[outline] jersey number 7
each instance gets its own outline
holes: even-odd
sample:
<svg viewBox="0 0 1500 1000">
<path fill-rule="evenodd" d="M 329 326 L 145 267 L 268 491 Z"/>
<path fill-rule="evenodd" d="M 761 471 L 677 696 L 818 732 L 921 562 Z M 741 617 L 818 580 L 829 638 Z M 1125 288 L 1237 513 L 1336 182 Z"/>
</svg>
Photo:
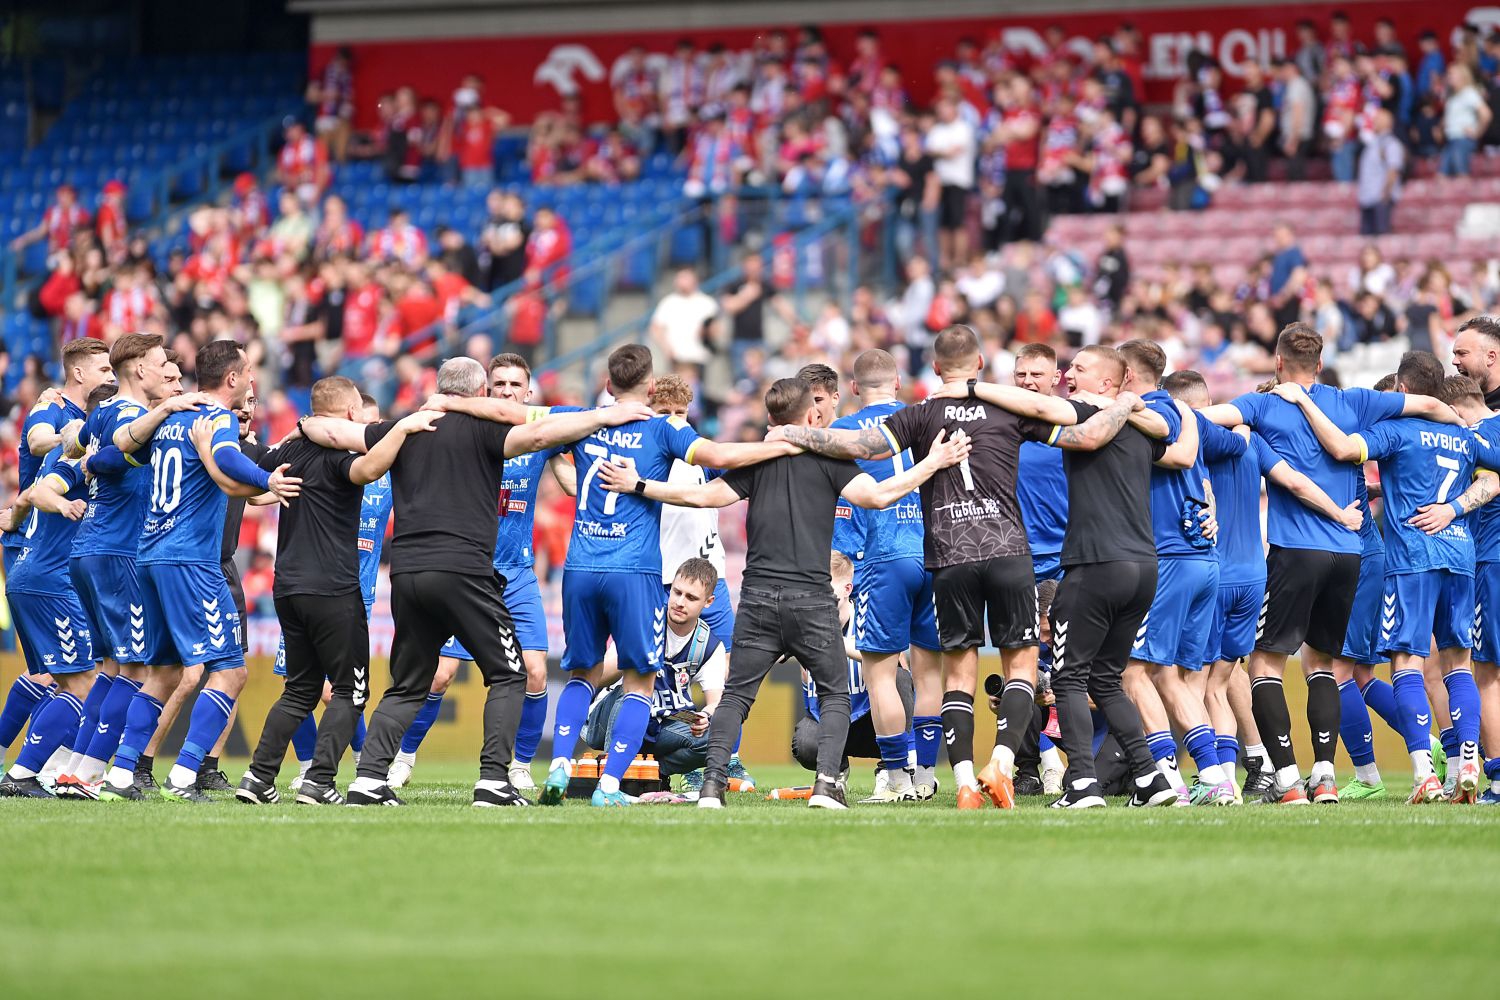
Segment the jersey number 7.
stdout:
<svg viewBox="0 0 1500 1000">
<path fill-rule="evenodd" d="M 627 469 L 634 469 L 636 464 L 633 458 L 610 454 L 604 446 L 592 444 L 585 444 L 582 449 L 586 455 L 593 456 L 593 460 L 588 467 L 578 491 L 578 512 L 587 512 L 589 488 L 599 469 L 606 462 Z M 608 516 L 615 514 L 619 494 L 606 491 L 601 514 Z"/>
</svg>

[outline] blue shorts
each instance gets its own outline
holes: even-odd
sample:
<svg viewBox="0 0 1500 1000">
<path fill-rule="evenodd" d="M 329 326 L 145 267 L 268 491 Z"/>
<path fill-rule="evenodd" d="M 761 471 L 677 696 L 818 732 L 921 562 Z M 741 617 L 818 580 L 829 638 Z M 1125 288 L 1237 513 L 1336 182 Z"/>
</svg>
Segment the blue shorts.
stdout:
<svg viewBox="0 0 1500 1000">
<path fill-rule="evenodd" d="M 1407 653 L 1427 657 L 1435 640 L 1438 649 L 1471 648 L 1475 605 L 1473 577 L 1444 570 L 1385 576 L 1379 617 L 1381 633 L 1377 651 L 1383 654 Z"/>
<path fill-rule="evenodd" d="M 94 669 L 94 659 L 88 620 L 75 594 L 40 594 L 12 591 L 7 596 L 29 674 L 74 674 Z"/>
<path fill-rule="evenodd" d="M 732 652 L 732 638 L 735 622 L 735 611 L 725 579 L 721 575 L 715 585 L 712 602 L 703 609 L 701 619 L 708 625 L 714 636 L 720 639 L 727 653 Z M 666 587 L 666 592 L 670 597 L 670 583 Z"/>
<path fill-rule="evenodd" d="M 1039 554 L 1032 552 L 1035 579 L 1038 584 L 1047 581 L 1061 581 L 1063 574 L 1060 559 L 1060 552 L 1054 553 Z"/>
<path fill-rule="evenodd" d="M 1253 651 L 1259 616 L 1265 591 L 1264 580 L 1253 583 L 1219 587 L 1216 612 L 1211 617 L 1208 640 L 1204 651 L 1205 663 L 1224 661 L 1233 663 L 1247 656 Z"/>
<path fill-rule="evenodd" d="M 121 555 L 90 555 L 69 560 L 69 571 L 76 592 L 90 624 L 96 659 L 112 658 L 120 664 L 146 664 L 146 632 L 144 612 L 134 558 Z"/>
<path fill-rule="evenodd" d="M 500 573 L 506 580 L 504 601 L 514 623 L 514 628 L 522 650 L 549 651 L 547 625 L 538 582 L 533 569 L 529 567 L 517 567 Z M 474 658 L 454 636 L 450 638 L 440 651 L 441 656 L 470 661 Z"/>
<path fill-rule="evenodd" d="M 1474 579 L 1475 593 L 1475 613 L 1472 627 L 1473 659 L 1485 663 L 1500 664 L 1500 628 L 1485 629 L 1486 622 L 1500 623 L 1500 562 L 1485 562 L 1477 565 Z"/>
<path fill-rule="evenodd" d="M 178 663 L 188 666 L 203 665 L 208 672 L 245 667 L 245 660 L 241 637 L 241 621 L 220 566 L 216 563 L 194 564 L 151 564 L 138 567 L 147 631 L 147 662 L 155 665 Z"/>
<path fill-rule="evenodd" d="M 565 569 L 562 582 L 563 620 L 566 647 L 562 662 L 563 669 L 570 672 L 590 670 L 604 659 L 607 638 L 613 638 L 620 669 L 649 675 L 660 669 L 664 660 L 665 592 L 658 573 L 606 573 Z"/>
<path fill-rule="evenodd" d="M 1209 622 L 1218 612 L 1218 591 L 1219 563 L 1214 560 L 1168 557 L 1159 560 L 1157 586 L 1153 602 L 1138 631 L 1130 653 L 1131 659 L 1162 666 L 1178 666 L 1197 671 L 1202 668 L 1209 638 Z"/>
<path fill-rule="evenodd" d="M 1359 576 L 1342 650 L 1341 658 L 1360 665 L 1373 666 L 1385 661 L 1379 650 L 1382 593 L 1385 585 L 1385 558 L 1383 549 L 1362 555 Z"/>
<path fill-rule="evenodd" d="M 933 600 L 932 577 L 919 558 L 900 558 L 867 565 L 862 582 L 855 596 L 855 625 L 856 647 L 859 651 L 887 654 L 906 652 L 912 645 L 929 650 L 942 649 L 937 630 Z"/>
<path fill-rule="evenodd" d="M 23 547 L 6 544 L 0 547 L 0 560 L 2 564 L 7 581 L 11 576 L 16 562 Z M 8 532 L 5 537 L 10 537 Z"/>
</svg>

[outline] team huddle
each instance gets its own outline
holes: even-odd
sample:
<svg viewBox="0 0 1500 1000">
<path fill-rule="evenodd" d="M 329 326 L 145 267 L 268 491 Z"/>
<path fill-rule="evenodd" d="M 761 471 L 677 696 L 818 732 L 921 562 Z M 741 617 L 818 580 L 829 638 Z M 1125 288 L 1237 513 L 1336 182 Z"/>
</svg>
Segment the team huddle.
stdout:
<svg viewBox="0 0 1500 1000">
<path fill-rule="evenodd" d="M 273 594 L 284 642 L 275 670 L 286 679 L 235 795 L 251 805 L 280 802 L 276 784 L 289 745 L 298 759 L 297 803 L 396 806 L 460 661 L 473 661 L 488 688 L 475 806 L 558 805 L 576 783 L 580 750 L 597 751 L 593 806 L 632 805 L 622 783 L 640 753 L 652 755 L 680 798 L 711 809 L 755 783 L 737 756 L 742 724 L 767 673 L 789 657 L 802 668 L 807 713 L 793 735 L 793 756 L 816 775 L 805 796 L 812 807 L 845 809 L 850 757 L 878 760 L 871 805 L 933 799 L 945 745 L 960 809 L 1012 808 L 1019 794 L 1049 794 L 1056 808 L 1093 808 L 1120 794 L 1133 806 L 1332 803 L 1387 795 L 1374 754 L 1370 708 L 1404 739 L 1414 771 L 1410 802 L 1500 802 L 1500 630 L 1483 628 L 1500 595 L 1500 413 L 1490 412 L 1478 383 L 1415 351 L 1373 391 L 1321 385 L 1322 339 L 1296 323 L 1279 335 L 1273 382 L 1217 405 L 1197 372 L 1166 372 L 1166 354 L 1149 340 L 1079 350 L 1064 373 L 1048 346 L 1022 348 L 1011 386 L 983 382 L 981 345 L 967 326 L 945 329 L 931 346 L 941 386 L 918 405 L 902 404 L 899 367 L 884 350 L 860 354 L 847 384 L 861 408 L 840 417 L 840 375 L 817 364 L 769 389 L 765 442 L 727 444 L 700 437 L 686 419 L 693 391 L 675 376 L 655 377 L 648 348 L 623 346 L 608 358 L 611 407 L 529 407 L 531 370 L 519 355 L 448 361 L 424 409 L 391 422 L 344 377 L 314 385 L 311 416 L 271 449 L 248 437 L 251 385 L 244 352 L 230 341 L 207 344 L 194 361 L 198 392 L 182 392 L 180 362 L 152 335 L 72 342 L 63 350 L 64 386 L 40 400 L 23 427 L 20 496 L 1 516 L 8 598 L 27 666 L 0 710 L 0 747 L 27 734 L 0 796 L 210 801 L 220 746 L 246 680 L 242 601 L 226 535 L 246 503 L 282 503 Z M 548 634 L 531 548 L 537 493 L 548 474 L 577 502 L 562 584 L 565 683 L 553 711 L 552 758 L 540 789 L 530 773 L 546 727 Z M 370 609 L 391 517 L 392 681 L 367 722 Z M 735 602 L 727 585 L 716 509 L 748 500 L 746 571 Z M 998 648 L 1001 672 L 981 685 L 998 719 L 994 751 L 976 769 L 974 708 L 983 646 Z M 1312 767 L 1302 776 L 1282 676 L 1295 654 L 1305 674 Z M 187 736 L 168 777 L 157 786 L 149 764 L 165 730 L 190 697 Z M 1481 317 L 1463 335 L 1500 355 L 1500 325 Z M 1332 760 L 1341 736 L 1356 774 L 1340 789 Z M 334 777 L 351 749 L 357 776 L 342 793 Z M 1179 745 L 1197 765 L 1191 784 L 1179 766 Z"/>
</svg>

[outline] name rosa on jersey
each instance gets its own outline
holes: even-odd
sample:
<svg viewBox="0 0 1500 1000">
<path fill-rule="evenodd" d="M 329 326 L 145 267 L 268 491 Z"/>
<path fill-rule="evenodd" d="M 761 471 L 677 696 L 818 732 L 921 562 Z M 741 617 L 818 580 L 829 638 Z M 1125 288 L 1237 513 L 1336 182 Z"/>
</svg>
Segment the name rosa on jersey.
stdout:
<svg viewBox="0 0 1500 1000">
<path fill-rule="evenodd" d="M 987 411 L 983 405 L 962 406 L 958 405 L 947 405 L 944 410 L 944 419 L 959 422 L 970 422 L 987 420 Z"/>
</svg>

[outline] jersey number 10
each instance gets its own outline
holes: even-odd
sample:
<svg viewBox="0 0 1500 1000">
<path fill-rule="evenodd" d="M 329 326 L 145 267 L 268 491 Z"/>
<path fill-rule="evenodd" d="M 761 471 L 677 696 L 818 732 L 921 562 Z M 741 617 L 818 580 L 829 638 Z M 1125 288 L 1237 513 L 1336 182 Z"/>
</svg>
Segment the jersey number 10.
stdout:
<svg viewBox="0 0 1500 1000">
<path fill-rule="evenodd" d="M 164 448 L 156 450 L 152 462 L 152 509 L 167 513 L 171 512 L 180 504 L 183 462 L 182 453 L 178 449 Z"/>
</svg>

